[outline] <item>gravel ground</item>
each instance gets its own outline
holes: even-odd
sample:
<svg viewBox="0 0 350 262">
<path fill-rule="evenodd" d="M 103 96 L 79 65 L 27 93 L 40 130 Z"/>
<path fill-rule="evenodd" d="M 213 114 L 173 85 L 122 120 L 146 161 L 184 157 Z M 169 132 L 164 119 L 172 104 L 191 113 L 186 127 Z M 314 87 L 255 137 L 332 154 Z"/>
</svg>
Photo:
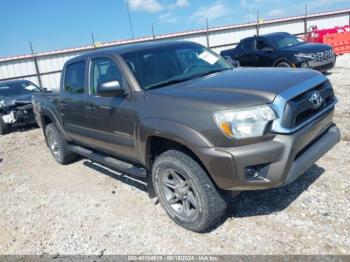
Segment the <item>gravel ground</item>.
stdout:
<svg viewBox="0 0 350 262">
<path fill-rule="evenodd" d="M 335 120 L 342 131 L 342 141 L 303 176 L 288 186 L 278 189 L 241 193 L 238 197 L 230 199 L 230 205 L 226 216 L 220 225 L 208 233 L 200 234 L 187 231 L 174 224 L 166 215 L 160 205 L 155 205 L 154 200 L 150 200 L 145 192 L 144 184 L 93 165 L 89 161 L 84 159 L 67 166 L 61 166 L 54 161 L 45 145 L 41 131 L 37 129 L 27 130 L 0 137 L 0 254 L 162 254 L 210 254 L 214 255 L 235 254 L 350 254 L 350 95 L 350 55 L 339 57 L 336 69 L 329 75 L 339 99 L 335 115 Z"/>
</svg>

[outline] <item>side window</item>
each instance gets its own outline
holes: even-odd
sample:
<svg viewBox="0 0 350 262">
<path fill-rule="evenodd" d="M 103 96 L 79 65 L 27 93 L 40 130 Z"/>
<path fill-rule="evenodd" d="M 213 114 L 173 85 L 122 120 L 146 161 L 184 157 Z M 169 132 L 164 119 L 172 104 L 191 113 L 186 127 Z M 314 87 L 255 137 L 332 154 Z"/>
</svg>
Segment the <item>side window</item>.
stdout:
<svg viewBox="0 0 350 262">
<path fill-rule="evenodd" d="M 97 89 L 99 85 L 105 82 L 115 81 L 115 80 L 119 81 L 120 85 L 123 86 L 123 78 L 121 73 L 118 67 L 115 62 L 110 59 L 106 58 L 98 58 L 92 60 L 90 70 L 90 94 L 96 94 Z"/>
<path fill-rule="evenodd" d="M 84 92 L 84 88 L 85 68 L 85 63 L 86 62 L 82 61 L 81 62 L 77 62 L 69 65 L 66 67 L 65 79 L 64 86 L 64 90 L 67 92 L 77 94 L 83 94 Z"/>
<path fill-rule="evenodd" d="M 270 48 L 270 46 L 265 42 L 261 40 L 258 40 L 257 43 L 257 49 L 260 50 L 269 50 Z"/>
<path fill-rule="evenodd" d="M 253 38 L 250 38 L 246 39 L 243 43 L 243 48 L 249 50 L 254 50 L 255 48 L 255 39 Z"/>
</svg>

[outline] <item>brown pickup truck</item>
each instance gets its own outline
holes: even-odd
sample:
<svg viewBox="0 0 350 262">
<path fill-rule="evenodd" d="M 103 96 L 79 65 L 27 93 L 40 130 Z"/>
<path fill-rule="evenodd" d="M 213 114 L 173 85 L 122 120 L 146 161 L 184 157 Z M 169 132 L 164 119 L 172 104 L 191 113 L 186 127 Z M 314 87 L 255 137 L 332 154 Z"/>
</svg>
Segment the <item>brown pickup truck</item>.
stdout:
<svg viewBox="0 0 350 262">
<path fill-rule="evenodd" d="M 340 132 L 333 122 L 333 111 L 337 101 L 330 82 L 325 76 L 313 70 L 277 68 L 254 69 L 234 68 L 221 57 L 201 45 L 189 42 L 160 42 L 116 47 L 111 49 L 103 49 L 71 59 L 64 65 L 59 92 L 38 94 L 33 97 L 33 104 L 37 122 L 43 129 L 47 144 L 57 162 L 67 164 L 80 155 L 126 173 L 146 179 L 150 196 L 157 196 L 170 218 L 183 227 L 196 232 L 206 231 L 223 216 L 226 206 L 222 193 L 234 191 L 266 189 L 285 185 L 293 181 L 302 174 L 339 141 Z"/>
</svg>

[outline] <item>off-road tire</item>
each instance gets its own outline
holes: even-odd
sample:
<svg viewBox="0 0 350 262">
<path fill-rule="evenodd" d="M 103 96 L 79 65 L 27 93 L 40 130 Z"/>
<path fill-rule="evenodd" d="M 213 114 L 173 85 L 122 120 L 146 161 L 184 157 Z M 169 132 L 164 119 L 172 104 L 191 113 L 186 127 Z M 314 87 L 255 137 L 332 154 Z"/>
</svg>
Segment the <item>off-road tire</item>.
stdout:
<svg viewBox="0 0 350 262">
<path fill-rule="evenodd" d="M 55 124 L 51 123 L 46 126 L 45 130 L 45 134 L 46 142 L 52 155 L 57 162 L 64 165 L 65 164 L 71 163 L 75 158 L 76 160 L 77 155 L 71 151 L 70 151 L 68 143 L 66 142 L 55 125 Z"/>
<path fill-rule="evenodd" d="M 188 155 L 182 152 L 174 150 L 169 150 L 157 157 L 152 169 L 152 179 L 156 194 L 163 207 L 171 219 L 180 226 L 195 232 L 205 232 L 219 222 L 226 210 L 226 203 L 203 168 L 192 158 Z M 165 195 L 162 182 L 162 177 L 169 170 L 175 170 L 188 180 L 192 188 L 193 195 L 192 196 L 196 194 L 198 208 L 196 216 L 190 221 L 182 218 L 170 204 Z"/>
<path fill-rule="evenodd" d="M 1 114 L 0 115 L 0 135 L 4 135 L 8 133 L 9 133 L 10 129 L 10 126 L 4 122 L 4 121 Z"/>
</svg>

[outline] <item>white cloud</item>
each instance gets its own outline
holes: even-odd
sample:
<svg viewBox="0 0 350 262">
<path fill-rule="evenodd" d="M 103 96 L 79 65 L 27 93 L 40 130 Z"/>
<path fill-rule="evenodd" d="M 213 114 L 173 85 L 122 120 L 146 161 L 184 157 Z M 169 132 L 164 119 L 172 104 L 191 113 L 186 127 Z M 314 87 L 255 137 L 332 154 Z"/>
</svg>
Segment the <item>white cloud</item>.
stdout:
<svg viewBox="0 0 350 262">
<path fill-rule="evenodd" d="M 143 11 L 153 13 L 158 12 L 163 10 L 165 8 L 156 0 L 127 0 L 128 2 L 129 7 L 130 5 L 131 10 L 136 11 Z"/>
<path fill-rule="evenodd" d="M 177 0 L 173 6 L 176 7 L 180 8 L 189 6 L 191 4 L 187 1 L 189 0 Z"/>
<path fill-rule="evenodd" d="M 347 2 L 349 0 L 313 0 L 315 1 L 310 1 L 309 0 L 308 5 L 314 8 L 322 7 L 326 6 L 330 6 L 335 4 Z"/>
<path fill-rule="evenodd" d="M 208 6 L 203 6 L 193 13 L 190 19 L 192 21 L 194 21 L 198 23 L 203 23 L 207 17 L 209 21 L 213 21 L 219 18 L 225 17 L 229 14 L 231 9 L 225 1 L 220 0 L 215 2 L 212 5 Z"/>
<path fill-rule="evenodd" d="M 171 9 L 188 7 L 190 4 L 188 0 L 177 0 L 172 3 L 168 4 L 164 4 L 162 3 L 158 0 L 123 0 L 127 2 L 129 6 L 132 11 L 137 11 L 153 13 L 159 12 L 166 9 Z"/>
<path fill-rule="evenodd" d="M 272 10 L 268 12 L 267 16 L 273 18 L 286 16 L 286 11 L 283 9 L 272 9 Z"/>
<path fill-rule="evenodd" d="M 163 14 L 162 14 L 158 16 L 158 20 L 162 22 L 163 23 L 175 23 L 179 22 L 179 17 L 173 15 L 172 13 L 168 12 Z"/>
</svg>

